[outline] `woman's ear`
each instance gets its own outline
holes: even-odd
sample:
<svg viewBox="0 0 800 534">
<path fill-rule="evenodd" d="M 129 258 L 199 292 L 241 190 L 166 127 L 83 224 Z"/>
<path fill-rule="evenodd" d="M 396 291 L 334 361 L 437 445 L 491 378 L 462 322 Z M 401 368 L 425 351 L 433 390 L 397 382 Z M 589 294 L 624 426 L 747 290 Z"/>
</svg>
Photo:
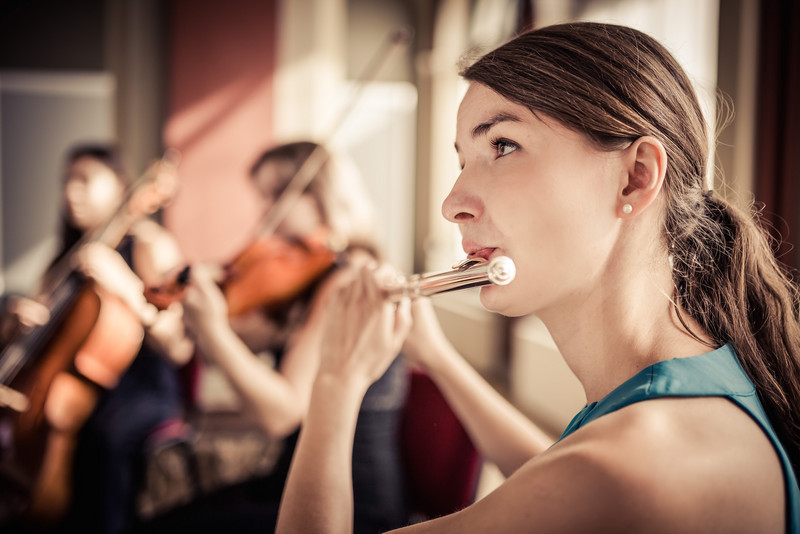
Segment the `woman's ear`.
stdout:
<svg viewBox="0 0 800 534">
<path fill-rule="evenodd" d="M 657 139 L 651 136 L 643 136 L 634 141 L 632 145 L 624 151 L 624 159 L 626 171 L 620 185 L 620 190 L 618 198 L 618 213 L 624 217 L 644 211 L 656 198 L 662 187 L 666 171 L 668 157 L 663 144 Z"/>
</svg>

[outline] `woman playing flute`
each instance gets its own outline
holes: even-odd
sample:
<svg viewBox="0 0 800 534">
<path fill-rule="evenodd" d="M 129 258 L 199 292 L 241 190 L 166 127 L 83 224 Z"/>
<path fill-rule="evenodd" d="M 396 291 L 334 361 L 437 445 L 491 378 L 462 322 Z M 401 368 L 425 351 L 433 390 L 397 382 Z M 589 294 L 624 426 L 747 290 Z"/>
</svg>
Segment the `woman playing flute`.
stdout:
<svg viewBox="0 0 800 534">
<path fill-rule="evenodd" d="M 754 218 L 729 204 L 707 186 L 708 130 L 688 77 L 664 47 L 639 31 L 615 25 L 576 23 L 548 27 L 522 34 L 468 66 L 462 74 L 471 83 L 458 111 L 455 145 L 462 170 L 441 211 L 460 228 L 467 257 L 510 256 L 518 271 L 512 284 L 481 288 L 483 306 L 510 317 L 534 313 L 546 324 L 563 357 L 582 385 L 588 401 L 555 444 L 495 393 L 460 359 L 436 325 L 424 299 L 398 305 L 387 302 L 370 272 L 345 284 L 331 305 L 323 355 L 280 512 L 279 532 L 350 532 L 352 519 L 348 464 L 359 398 L 400 348 L 426 370 L 441 389 L 486 459 L 496 463 L 508 478 L 495 491 L 460 512 L 400 529 L 404 532 L 538 532 L 800 533 L 800 498 L 796 474 L 800 460 L 800 332 L 797 289 L 778 264 Z"/>
</svg>

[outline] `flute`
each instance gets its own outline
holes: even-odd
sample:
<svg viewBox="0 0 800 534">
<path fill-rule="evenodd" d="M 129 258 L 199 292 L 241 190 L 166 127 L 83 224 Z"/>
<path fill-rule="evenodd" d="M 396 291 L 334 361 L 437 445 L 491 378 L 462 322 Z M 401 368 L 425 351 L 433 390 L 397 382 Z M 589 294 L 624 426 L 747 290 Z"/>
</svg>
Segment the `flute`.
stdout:
<svg viewBox="0 0 800 534">
<path fill-rule="evenodd" d="M 482 258 L 465 259 L 455 264 L 450 271 L 419 274 L 400 279 L 386 288 L 388 299 L 395 301 L 407 297 L 412 298 L 431 295 L 463 289 L 493 284 L 502 286 L 510 283 L 514 278 L 516 273 L 515 264 L 509 257 L 499 256 L 489 260 Z"/>
</svg>

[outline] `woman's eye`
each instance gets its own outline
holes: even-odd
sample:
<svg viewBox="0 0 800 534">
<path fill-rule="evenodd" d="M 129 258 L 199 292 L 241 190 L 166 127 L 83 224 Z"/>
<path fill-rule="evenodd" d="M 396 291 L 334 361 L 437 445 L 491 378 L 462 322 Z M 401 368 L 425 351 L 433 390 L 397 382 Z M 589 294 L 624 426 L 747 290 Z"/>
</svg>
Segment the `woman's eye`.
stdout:
<svg viewBox="0 0 800 534">
<path fill-rule="evenodd" d="M 492 141 L 492 145 L 498 158 L 505 156 L 511 153 L 519 148 L 517 144 L 506 139 L 497 139 Z"/>
</svg>

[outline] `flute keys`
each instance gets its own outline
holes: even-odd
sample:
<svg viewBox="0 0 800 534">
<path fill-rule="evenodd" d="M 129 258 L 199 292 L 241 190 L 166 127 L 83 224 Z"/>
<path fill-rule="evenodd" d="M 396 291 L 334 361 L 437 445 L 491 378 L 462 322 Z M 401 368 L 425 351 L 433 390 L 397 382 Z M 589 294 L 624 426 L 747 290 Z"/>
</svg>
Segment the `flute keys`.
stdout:
<svg viewBox="0 0 800 534">
<path fill-rule="evenodd" d="M 463 271 L 468 269 L 472 267 L 486 262 L 487 260 L 483 258 L 479 257 L 473 258 L 467 258 L 459 261 L 452 265 L 451 269 L 459 271 Z"/>
</svg>

